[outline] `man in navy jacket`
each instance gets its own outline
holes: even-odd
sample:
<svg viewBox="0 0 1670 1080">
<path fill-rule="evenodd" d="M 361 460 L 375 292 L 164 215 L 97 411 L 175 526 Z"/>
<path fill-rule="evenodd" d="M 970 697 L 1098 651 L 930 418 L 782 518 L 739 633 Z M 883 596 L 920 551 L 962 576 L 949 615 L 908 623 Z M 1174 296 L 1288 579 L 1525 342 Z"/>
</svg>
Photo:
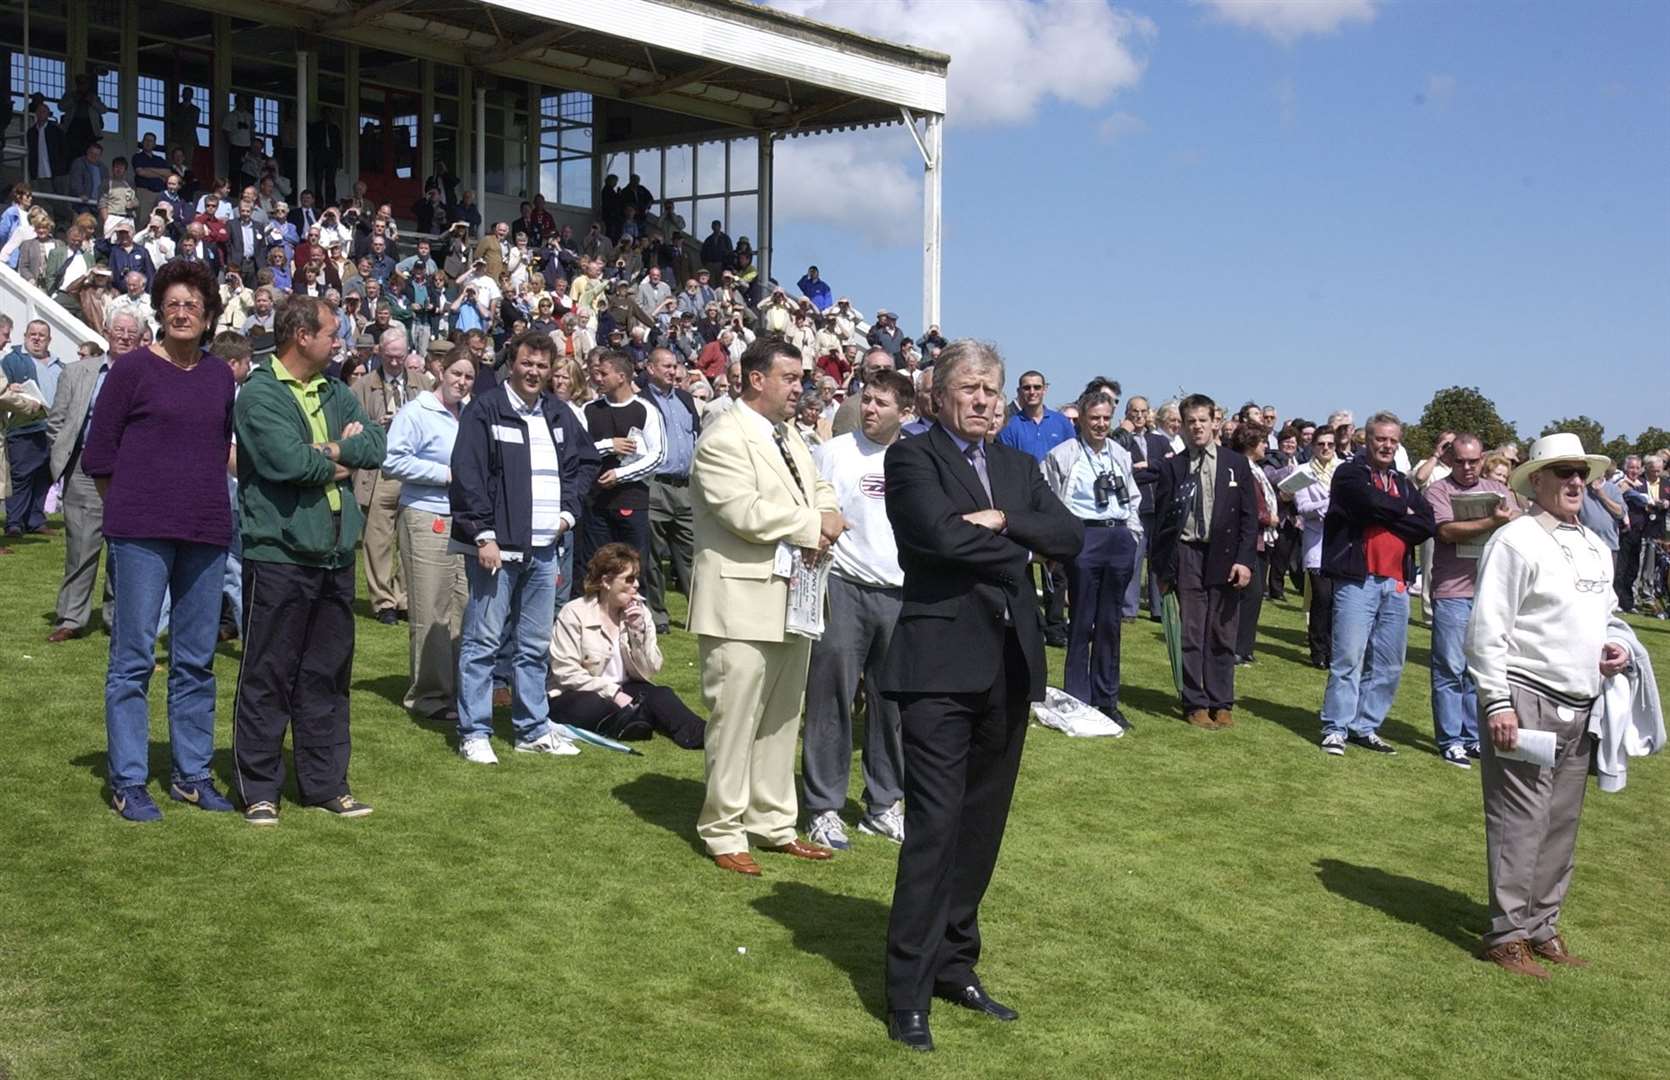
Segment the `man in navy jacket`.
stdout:
<svg viewBox="0 0 1670 1080">
<path fill-rule="evenodd" d="M 1395 415 L 1381 411 L 1366 424 L 1367 452 L 1338 467 L 1332 479 L 1329 510 L 1324 520 L 1322 572 L 1334 580 L 1332 660 L 1321 713 L 1322 749 L 1333 756 L 1343 755 L 1347 741 L 1384 755 L 1396 752 L 1376 734 L 1394 701 L 1405 660 L 1408 617 L 1408 583 L 1414 579 L 1414 550 L 1436 532 L 1433 512 L 1413 481 L 1394 467 L 1403 427 Z"/>
<path fill-rule="evenodd" d="M 459 753 L 473 763 L 492 764 L 498 761 L 490 745 L 493 664 L 509 620 L 515 612 L 512 721 L 519 753 L 574 754 L 578 749 L 550 726 L 546 679 L 556 591 L 557 540 L 574 527 L 599 468 L 598 454 L 568 406 L 545 391 L 556 349 L 548 334 L 528 331 L 515 340 L 504 382 L 476 397 L 461 418 L 452 456 L 450 490 L 453 550 L 465 554 L 469 593 L 462 626 L 459 665 Z"/>
</svg>

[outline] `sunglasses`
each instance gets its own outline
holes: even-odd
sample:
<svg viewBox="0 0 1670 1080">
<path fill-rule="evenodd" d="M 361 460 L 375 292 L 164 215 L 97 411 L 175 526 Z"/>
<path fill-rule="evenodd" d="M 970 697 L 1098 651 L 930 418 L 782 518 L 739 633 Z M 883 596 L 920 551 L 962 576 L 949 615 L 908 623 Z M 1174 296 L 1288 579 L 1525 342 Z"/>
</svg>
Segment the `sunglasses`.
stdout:
<svg viewBox="0 0 1670 1080">
<path fill-rule="evenodd" d="M 1549 467 L 1548 471 L 1560 480 L 1566 480 L 1579 476 L 1587 478 L 1588 470 L 1587 466 L 1580 465 L 1564 464 Z"/>
</svg>

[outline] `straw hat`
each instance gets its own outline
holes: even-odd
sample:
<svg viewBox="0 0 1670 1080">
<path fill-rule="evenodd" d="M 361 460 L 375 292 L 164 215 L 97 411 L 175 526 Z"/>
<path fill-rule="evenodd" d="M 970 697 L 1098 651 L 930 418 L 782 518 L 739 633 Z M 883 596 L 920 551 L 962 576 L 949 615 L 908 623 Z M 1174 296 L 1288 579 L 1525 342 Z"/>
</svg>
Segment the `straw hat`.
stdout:
<svg viewBox="0 0 1670 1080">
<path fill-rule="evenodd" d="M 1574 463 L 1586 466 L 1586 480 L 1593 480 L 1598 474 L 1603 476 L 1613 463 L 1607 456 L 1585 454 L 1579 436 L 1572 433 L 1558 432 L 1541 437 L 1532 444 L 1527 460 L 1515 468 L 1509 477 L 1509 485 L 1513 491 L 1527 498 L 1531 497 L 1531 477 L 1543 468 L 1562 463 Z"/>
</svg>

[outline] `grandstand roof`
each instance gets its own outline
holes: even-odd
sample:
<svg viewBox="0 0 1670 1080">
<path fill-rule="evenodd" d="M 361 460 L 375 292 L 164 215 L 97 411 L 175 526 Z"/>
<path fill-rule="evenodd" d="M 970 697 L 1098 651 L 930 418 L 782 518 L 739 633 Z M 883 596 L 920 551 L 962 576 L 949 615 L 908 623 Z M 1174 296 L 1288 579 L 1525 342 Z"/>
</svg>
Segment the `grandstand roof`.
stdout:
<svg viewBox="0 0 1670 1080">
<path fill-rule="evenodd" d="M 708 121 L 708 126 L 766 129 L 791 134 L 899 122 L 901 107 L 919 113 L 944 114 L 948 55 L 881 40 L 741 0 L 377 0 L 185 0 L 191 6 L 527 81 L 565 88 Z"/>
</svg>

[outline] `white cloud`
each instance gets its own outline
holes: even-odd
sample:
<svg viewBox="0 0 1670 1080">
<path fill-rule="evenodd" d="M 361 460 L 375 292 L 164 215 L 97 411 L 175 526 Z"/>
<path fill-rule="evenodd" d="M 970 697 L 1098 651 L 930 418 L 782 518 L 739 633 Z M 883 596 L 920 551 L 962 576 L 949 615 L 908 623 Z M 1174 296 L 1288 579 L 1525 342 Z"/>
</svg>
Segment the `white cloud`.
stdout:
<svg viewBox="0 0 1670 1080">
<path fill-rule="evenodd" d="M 1424 91 L 1417 96 L 1421 104 L 1428 104 L 1441 108 L 1447 108 L 1453 98 L 1457 84 L 1456 76 L 1448 74 L 1429 74 L 1426 80 Z"/>
<path fill-rule="evenodd" d="M 1207 8 L 1217 19 L 1239 27 L 1259 32 L 1283 44 L 1289 44 L 1305 36 L 1332 34 L 1348 23 L 1372 21 L 1376 17 L 1379 0 L 1191 0 L 1195 5 Z"/>
<path fill-rule="evenodd" d="M 875 130 L 779 141 L 774 152 L 774 212 L 777 219 L 813 222 L 843 227 L 858 232 L 875 246 L 910 247 L 921 244 L 921 158 L 904 129 L 892 127 Z"/>
<path fill-rule="evenodd" d="M 1098 129 L 1100 138 L 1104 141 L 1114 141 L 1124 137 L 1143 134 L 1148 130 L 1146 122 L 1139 117 L 1127 112 L 1120 111 L 1112 114 L 1103 120 Z"/>
<path fill-rule="evenodd" d="M 948 123 L 995 126 L 1028 122 L 1048 98 L 1092 109 L 1106 104 L 1116 92 L 1139 82 L 1147 60 L 1137 52 L 1157 34 L 1152 19 L 1117 9 L 1104 0 L 983 0 L 977 3 L 954 0 L 768 0 L 782 10 L 887 39 L 934 49 L 951 55 L 948 82 Z"/>
</svg>

